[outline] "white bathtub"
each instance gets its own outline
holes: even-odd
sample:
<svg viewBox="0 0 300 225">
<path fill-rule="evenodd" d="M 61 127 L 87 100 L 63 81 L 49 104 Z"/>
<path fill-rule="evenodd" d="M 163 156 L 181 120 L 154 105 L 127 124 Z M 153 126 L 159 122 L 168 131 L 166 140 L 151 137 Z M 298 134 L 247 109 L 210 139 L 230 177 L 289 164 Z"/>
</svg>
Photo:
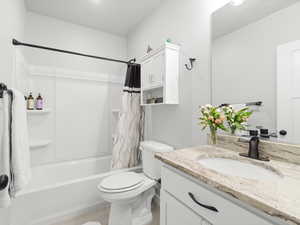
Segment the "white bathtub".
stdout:
<svg viewBox="0 0 300 225">
<path fill-rule="evenodd" d="M 27 189 L 18 194 L 17 198 L 13 202 L 9 210 L 1 214 L 2 220 L 0 217 L 0 225 L 46 225 L 57 221 L 58 218 L 76 214 L 100 205 L 105 204 L 98 193 L 97 186 L 102 179 L 110 174 L 120 172 L 118 171 L 109 172 L 111 157 L 101 157 L 92 159 L 82 160 L 35 167 L 32 170 L 33 177 L 30 184 Z M 140 171 L 140 168 L 133 168 L 128 170 Z M 3 220 L 3 214 L 7 217 L 9 217 Z M 9 223 L 5 222 L 1 222 L 9 220 Z"/>
</svg>

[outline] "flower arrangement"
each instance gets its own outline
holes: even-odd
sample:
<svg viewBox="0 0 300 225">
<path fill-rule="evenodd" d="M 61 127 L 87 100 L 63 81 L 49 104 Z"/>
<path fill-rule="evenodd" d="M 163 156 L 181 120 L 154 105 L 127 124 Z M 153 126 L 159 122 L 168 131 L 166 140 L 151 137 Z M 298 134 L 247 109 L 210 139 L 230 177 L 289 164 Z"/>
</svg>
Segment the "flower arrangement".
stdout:
<svg viewBox="0 0 300 225">
<path fill-rule="evenodd" d="M 230 128 L 231 134 L 233 134 L 233 136 L 236 132 L 236 130 L 246 130 L 247 121 L 252 114 L 253 112 L 248 110 L 250 109 L 247 107 L 237 111 L 233 109 L 233 107 L 229 105 L 230 106 L 226 106 L 222 107 L 222 109 L 225 115 L 228 127 Z"/>
<path fill-rule="evenodd" d="M 200 111 L 201 115 L 199 118 L 200 122 L 199 123 L 203 128 L 202 127 L 203 130 L 209 127 L 211 135 L 211 138 L 212 144 L 216 144 L 217 138 L 217 130 L 220 129 L 226 131 L 227 131 L 226 126 L 225 128 L 224 122 L 226 119 L 226 118 L 223 111 L 218 107 L 215 107 L 209 104 L 201 107 L 200 106 Z"/>
</svg>

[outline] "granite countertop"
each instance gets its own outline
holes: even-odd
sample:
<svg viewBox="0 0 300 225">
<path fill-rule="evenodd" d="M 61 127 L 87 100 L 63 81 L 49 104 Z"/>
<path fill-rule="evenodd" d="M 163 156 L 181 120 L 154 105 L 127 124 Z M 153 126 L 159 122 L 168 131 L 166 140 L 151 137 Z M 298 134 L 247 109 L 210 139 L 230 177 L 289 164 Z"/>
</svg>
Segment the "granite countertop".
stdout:
<svg viewBox="0 0 300 225">
<path fill-rule="evenodd" d="M 236 152 L 221 148 L 208 145 L 198 147 L 179 150 L 173 152 L 156 154 L 156 158 L 173 167 L 184 172 L 201 181 L 246 203 L 254 207 L 263 211 L 269 215 L 280 218 L 291 224 L 300 224 L 300 165 L 291 163 L 272 160 L 269 162 L 262 162 L 242 157 Z M 206 168 L 196 161 L 202 158 L 226 158 L 249 162 L 269 169 L 276 173 L 281 178 L 275 181 L 259 180 L 245 178 L 234 176 L 229 176 L 219 173 L 216 171 Z"/>
</svg>

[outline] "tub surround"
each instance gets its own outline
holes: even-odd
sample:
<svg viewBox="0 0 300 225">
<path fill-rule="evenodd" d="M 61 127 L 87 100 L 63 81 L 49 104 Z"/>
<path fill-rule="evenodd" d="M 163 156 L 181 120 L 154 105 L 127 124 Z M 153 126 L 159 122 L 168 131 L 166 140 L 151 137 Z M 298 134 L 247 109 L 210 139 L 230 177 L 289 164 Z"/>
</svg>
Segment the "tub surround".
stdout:
<svg viewBox="0 0 300 225">
<path fill-rule="evenodd" d="M 300 166 L 289 162 L 294 160 L 289 157 L 293 151 L 286 151 L 282 150 L 282 154 L 280 156 L 279 151 L 282 147 L 278 148 L 277 156 L 273 158 L 271 152 L 268 156 L 272 156 L 270 162 L 261 162 L 239 156 L 239 152 L 245 152 L 243 143 L 233 142 L 230 144 L 229 140 L 222 136 L 221 139 L 227 149 L 209 145 L 179 150 L 173 152 L 156 154 L 156 157 L 163 162 L 219 190 L 228 194 L 237 199 L 274 217 L 280 218 L 291 224 L 300 224 L 300 189 L 296 187 L 300 187 Z M 270 169 L 282 177 L 277 182 L 274 182 L 250 179 L 239 177 L 228 176 L 206 168 L 197 161 L 202 158 L 217 158 L 226 158 L 235 159 L 241 161 L 247 161 L 254 164 L 259 164 L 266 168 Z M 283 158 L 290 159 L 283 162 Z M 277 157 L 282 161 L 273 159 Z"/>
</svg>

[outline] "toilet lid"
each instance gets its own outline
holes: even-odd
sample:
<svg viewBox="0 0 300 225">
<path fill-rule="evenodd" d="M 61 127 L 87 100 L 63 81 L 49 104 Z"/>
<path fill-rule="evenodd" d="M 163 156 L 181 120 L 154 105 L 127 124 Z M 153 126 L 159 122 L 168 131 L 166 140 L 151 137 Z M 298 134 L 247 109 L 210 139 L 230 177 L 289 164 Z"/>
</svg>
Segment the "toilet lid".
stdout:
<svg viewBox="0 0 300 225">
<path fill-rule="evenodd" d="M 101 190 L 111 192 L 119 192 L 132 190 L 138 187 L 144 183 L 144 178 L 139 174 L 132 172 L 126 172 L 122 173 L 116 174 L 106 178 L 101 182 L 100 187 Z"/>
</svg>

